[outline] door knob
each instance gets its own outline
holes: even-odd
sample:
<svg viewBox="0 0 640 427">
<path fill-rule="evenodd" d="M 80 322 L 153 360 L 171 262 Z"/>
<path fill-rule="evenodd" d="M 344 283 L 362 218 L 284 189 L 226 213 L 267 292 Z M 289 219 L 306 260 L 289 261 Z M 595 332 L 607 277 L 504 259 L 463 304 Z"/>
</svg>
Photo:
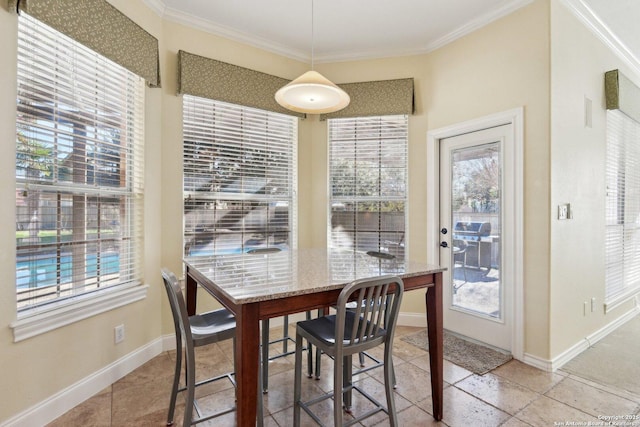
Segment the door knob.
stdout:
<svg viewBox="0 0 640 427">
<path fill-rule="evenodd" d="M 448 247 L 448 243 L 446 241 L 442 241 L 440 244 L 441 247 L 446 248 Z"/>
</svg>

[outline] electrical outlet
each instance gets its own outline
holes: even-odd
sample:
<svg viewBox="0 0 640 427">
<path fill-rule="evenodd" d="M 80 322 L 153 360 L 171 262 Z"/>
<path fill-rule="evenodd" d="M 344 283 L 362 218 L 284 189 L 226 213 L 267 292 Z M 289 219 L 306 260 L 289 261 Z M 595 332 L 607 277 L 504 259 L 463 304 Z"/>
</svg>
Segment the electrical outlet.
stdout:
<svg viewBox="0 0 640 427">
<path fill-rule="evenodd" d="M 588 302 L 586 301 L 584 301 L 583 308 L 583 315 L 586 316 L 588 312 Z"/>
<path fill-rule="evenodd" d="M 114 336 L 115 344 L 117 344 L 125 340 L 125 328 L 123 324 L 120 325 L 116 326 L 114 329 Z"/>
<path fill-rule="evenodd" d="M 591 299 L 591 312 L 595 312 L 596 308 L 596 298 L 594 297 L 592 298 Z"/>
</svg>

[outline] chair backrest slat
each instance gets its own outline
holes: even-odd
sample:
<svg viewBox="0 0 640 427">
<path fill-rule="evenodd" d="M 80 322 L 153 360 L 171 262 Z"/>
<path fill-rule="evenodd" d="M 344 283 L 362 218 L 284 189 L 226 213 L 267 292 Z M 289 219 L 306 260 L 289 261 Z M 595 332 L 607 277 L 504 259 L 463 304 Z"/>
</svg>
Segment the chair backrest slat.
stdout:
<svg viewBox="0 0 640 427">
<path fill-rule="evenodd" d="M 367 289 L 366 296 L 362 303 L 364 309 L 364 313 L 361 317 L 362 319 L 363 327 L 360 328 L 361 332 L 360 336 L 358 338 L 359 341 L 363 341 L 372 335 L 372 326 L 371 317 L 374 312 L 375 308 L 373 306 L 374 300 L 373 296 L 376 287 L 371 287 Z"/>
<path fill-rule="evenodd" d="M 373 334 L 377 334 L 382 327 L 382 322 L 383 314 L 385 307 L 382 303 L 382 300 L 386 300 L 386 298 L 382 296 L 387 294 L 388 288 L 388 284 L 381 287 L 377 287 L 373 302 L 376 306 L 374 314 L 376 317 L 372 323 L 372 327 L 375 326 L 375 331 L 374 329 Z"/>
<path fill-rule="evenodd" d="M 385 333 L 394 328 L 397 318 L 404 288 L 402 280 L 394 276 L 386 276 L 378 278 L 354 281 L 345 287 L 340 294 L 337 305 L 336 324 L 335 334 L 337 350 L 341 353 L 344 345 L 360 345 L 372 340 L 378 340 L 382 337 L 381 332 L 384 328 Z M 350 334 L 346 336 L 349 331 L 345 330 L 347 315 L 347 304 L 350 300 L 357 305 L 351 311 L 354 321 L 350 328 Z M 394 285 L 393 292 L 389 293 L 392 285 Z"/>
</svg>

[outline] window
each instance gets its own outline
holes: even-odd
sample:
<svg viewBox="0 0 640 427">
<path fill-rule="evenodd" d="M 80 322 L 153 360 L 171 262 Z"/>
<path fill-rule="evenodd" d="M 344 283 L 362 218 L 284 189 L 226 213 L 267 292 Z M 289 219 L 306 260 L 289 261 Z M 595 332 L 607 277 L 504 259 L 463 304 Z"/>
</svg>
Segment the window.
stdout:
<svg viewBox="0 0 640 427">
<path fill-rule="evenodd" d="M 329 120 L 329 148 L 330 214 L 329 239 L 331 247 L 340 247 L 354 249 L 360 251 L 370 251 L 387 253 L 401 258 L 405 256 L 405 238 L 407 203 L 407 175 L 408 117 L 403 115 Z"/>
<path fill-rule="evenodd" d="M 184 252 L 186 256 L 240 253 L 262 248 L 277 248 L 285 250 L 294 244 L 296 201 L 297 119 L 290 116 L 184 94 L 183 102 L 184 232 Z"/>
<path fill-rule="evenodd" d="M 607 143 L 606 176 L 607 189 L 606 198 L 606 296 L 607 306 L 623 302 L 640 291 L 640 124 L 618 110 L 607 110 Z"/>
<path fill-rule="evenodd" d="M 22 12 L 18 20 L 18 77 L 16 155 L 16 277 L 17 305 L 19 313 L 38 307 L 54 307 L 53 303 L 107 289 L 129 287 L 139 284 L 141 279 L 143 146 L 144 82 L 141 78 Z"/>
</svg>

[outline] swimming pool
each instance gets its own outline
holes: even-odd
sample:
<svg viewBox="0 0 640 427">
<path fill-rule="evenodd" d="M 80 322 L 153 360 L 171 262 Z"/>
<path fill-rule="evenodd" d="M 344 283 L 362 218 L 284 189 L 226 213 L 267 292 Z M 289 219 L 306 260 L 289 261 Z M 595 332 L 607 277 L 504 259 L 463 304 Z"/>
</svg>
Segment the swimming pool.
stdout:
<svg viewBox="0 0 640 427">
<path fill-rule="evenodd" d="M 23 260 L 18 259 L 16 266 L 16 285 L 18 289 L 47 287 L 58 284 L 58 264 L 55 257 L 45 257 L 33 259 Z M 120 257 L 119 253 L 103 253 L 100 257 L 100 274 L 102 275 L 119 273 L 120 265 Z M 72 258 L 70 254 L 64 255 L 60 258 L 60 283 L 67 283 L 73 280 L 73 273 Z M 98 269 L 98 260 L 96 254 L 87 254 L 85 257 L 85 273 L 87 278 L 96 276 Z"/>
</svg>

